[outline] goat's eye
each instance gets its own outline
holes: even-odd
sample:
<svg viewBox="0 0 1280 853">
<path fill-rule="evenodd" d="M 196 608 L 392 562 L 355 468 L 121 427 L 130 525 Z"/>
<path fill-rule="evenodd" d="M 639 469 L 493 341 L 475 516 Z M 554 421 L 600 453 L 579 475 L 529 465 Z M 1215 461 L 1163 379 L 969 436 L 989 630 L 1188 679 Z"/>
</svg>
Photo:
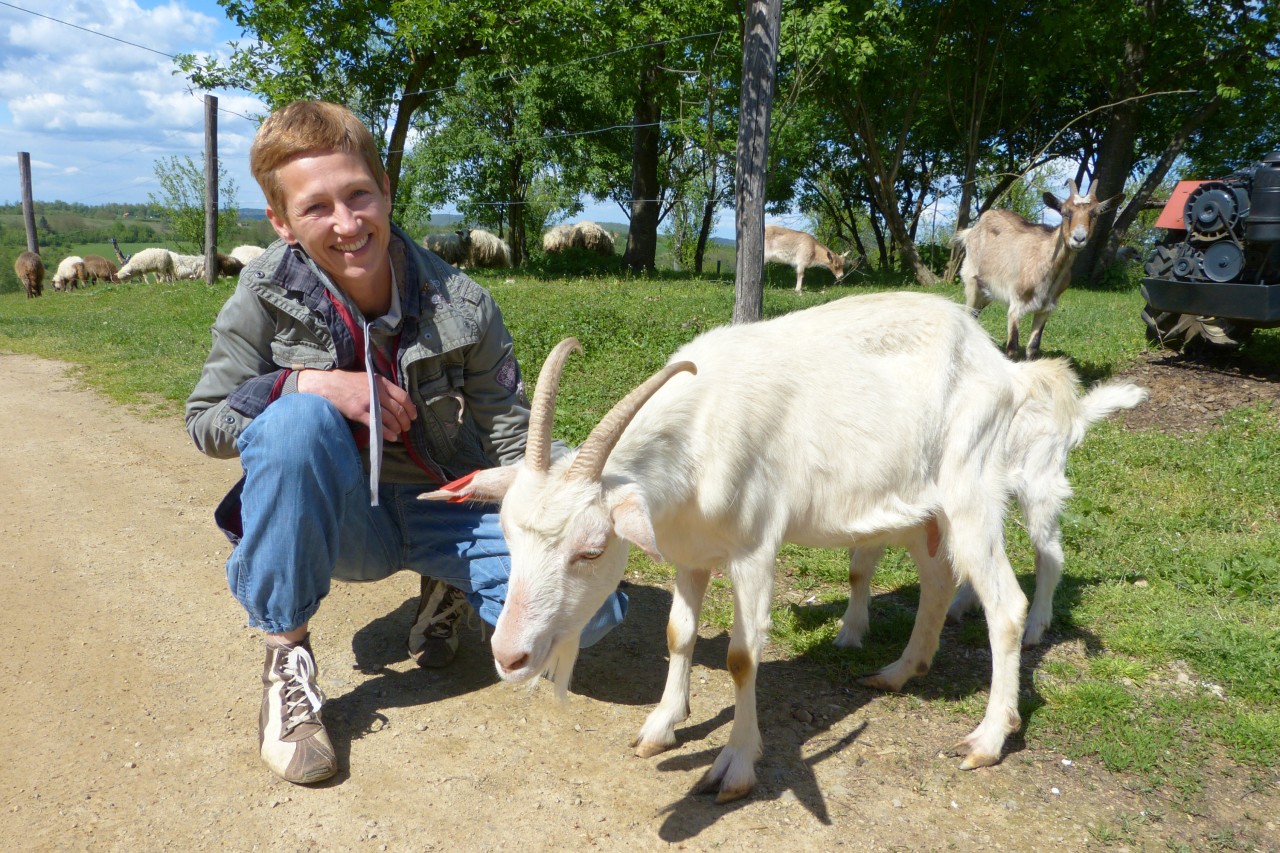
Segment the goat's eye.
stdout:
<svg viewBox="0 0 1280 853">
<path fill-rule="evenodd" d="M 598 559 L 604 553 L 604 549 L 600 548 L 594 548 L 592 549 L 588 549 L 578 552 L 575 556 L 575 560 L 583 560 L 590 561 Z"/>
</svg>

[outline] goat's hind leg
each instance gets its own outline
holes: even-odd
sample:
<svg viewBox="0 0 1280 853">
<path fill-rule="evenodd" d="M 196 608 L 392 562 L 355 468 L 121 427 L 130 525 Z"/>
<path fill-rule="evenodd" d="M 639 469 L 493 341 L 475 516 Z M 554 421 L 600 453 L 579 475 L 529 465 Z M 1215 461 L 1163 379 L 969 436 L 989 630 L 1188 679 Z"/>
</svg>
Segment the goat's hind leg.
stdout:
<svg viewBox="0 0 1280 853">
<path fill-rule="evenodd" d="M 937 650 L 948 604 L 954 591 L 954 580 L 951 570 L 940 548 L 932 556 L 923 537 L 907 546 L 917 565 L 920 577 L 920 602 L 910 639 L 901 657 L 895 662 L 859 680 L 864 685 L 879 690 L 898 691 L 910 678 L 927 673 Z"/>
<path fill-rule="evenodd" d="M 840 630 L 834 642 L 835 646 L 845 648 L 860 648 L 869 626 L 869 604 L 871 579 L 885 551 L 884 546 L 852 547 L 849 553 L 849 599 Z"/>
<path fill-rule="evenodd" d="M 954 747 L 953 751 L 963 757 L 960 767 L 965 770 L 999 763 L 1007 735 L 1016 730 L 1021 722 L 1017 706 L 1020 658 L 1020 644 L 1028 605 L 1005 554 L 999 526 L 986 525 L 989 535 L 957 534 L 958 523 L 952 527 L 952 555 L 957 575 L 970 581 L 985 611 L 992 657 L 992 679 L 986 712 L 978 727 Z"/>
<path fill-rule="evenodd" d="M 695 571 L 677 568 L 675 587 L 667 630 L 667 641 L 670 658 L 666 683 L 660 703 L 648 716 L 633 744 L 637 756 L 650 757 L 676 746 L 675 725 L 688 719 L 692 652 L 696 643 L 698 622 L 710 577 L 710 571 Z"/>
</svg>

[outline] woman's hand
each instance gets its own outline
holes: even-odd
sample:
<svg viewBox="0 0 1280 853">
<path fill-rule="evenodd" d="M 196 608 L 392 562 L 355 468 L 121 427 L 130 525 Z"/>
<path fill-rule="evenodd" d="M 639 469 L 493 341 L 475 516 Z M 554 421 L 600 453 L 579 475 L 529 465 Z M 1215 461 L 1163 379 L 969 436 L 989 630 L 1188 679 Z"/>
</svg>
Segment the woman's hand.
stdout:
<svg viewBox="0 0 1280 853">
<path fill-rule="evenodd" d="M 306 370 L 299 371 L 297 387 L 299 392 L 316 394 L 328 400 L 348 419 L 371 427 L 368 380 L 364 372 L 341 370 Z M 417 418 L 417 411 L 408 393 L 382 376 L 375 376 L 382 421 L 384 440 L 397 441 L 402 433 L 408 430 L 412 421 Z"/>
</svg>

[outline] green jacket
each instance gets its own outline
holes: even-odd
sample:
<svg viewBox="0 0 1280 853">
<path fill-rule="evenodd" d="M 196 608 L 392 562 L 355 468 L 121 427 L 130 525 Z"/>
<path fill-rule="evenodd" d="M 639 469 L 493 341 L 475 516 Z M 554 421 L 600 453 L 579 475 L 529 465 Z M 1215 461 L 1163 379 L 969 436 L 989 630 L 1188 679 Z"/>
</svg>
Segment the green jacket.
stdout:
<svg viewBox="0 0 1280 853">
<path fill-rule="evenodd" d="M 403 441 L 384 444 L 382 482 L 445 482 L 480 468 L 512 464 L 524 455 L 529 412 L 521 375 L 501 313 L 488 292 L 394 227 L 390 246 L 403 316 L 394 348 L 394 380 L 411 395 L 419 414 Z M 186 427 L 200 451 L 224 459 L 238 454 L 236 441 L 247 425 L 273 401 L 295 389 L 297 369 L 364 369 L 363 324 L 359 310 L 302 251 L 279 240 L 243 270 L 236 290 L 223 306 L 212 328 L 213 347 L 186 406 Z M 368 471 L 367 427 L 352 423 Z"/>
</svg>

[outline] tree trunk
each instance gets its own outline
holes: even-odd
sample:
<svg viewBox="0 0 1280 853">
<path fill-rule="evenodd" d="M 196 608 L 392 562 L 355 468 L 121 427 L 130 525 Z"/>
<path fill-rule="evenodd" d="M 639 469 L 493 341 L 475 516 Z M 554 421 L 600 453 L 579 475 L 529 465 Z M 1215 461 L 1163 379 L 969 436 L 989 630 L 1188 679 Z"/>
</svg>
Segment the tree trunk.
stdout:
<svg viewBox="0 0 1280 853">
<path fill-rule="evenodd" d="M 764 209 L 768 157 L 768 141 L 779 41 L 781 0 L 751 0 L 743 43 L 743 58 L 735 192 L 736 204 L 736 278 L 733 323 L 757 322 L 763 315 Z"/>
<path fill-rule="evenodd" d="M 656 60 L 641 71 L 639 85 L 633 112 L 633 171 L 630 207 L 630 225 L 627 245 L 623 261 L 632 270 L 653 270 L 656 264 L 657 231 L 660 218 L 660 188 L 658 179 L 661 108 L 657 91 L 661 54 Z"/>
<path fill-rule="evenodd" d="M 715 210 L 717 206 L 719 157 L 713 155 L 711 159 L 711 170 L 703 212 L 695 253 L 694 263 L 695 273 L 701 274 L 703 270 L 705 252 L 713 222 Z"/>
</svg>

